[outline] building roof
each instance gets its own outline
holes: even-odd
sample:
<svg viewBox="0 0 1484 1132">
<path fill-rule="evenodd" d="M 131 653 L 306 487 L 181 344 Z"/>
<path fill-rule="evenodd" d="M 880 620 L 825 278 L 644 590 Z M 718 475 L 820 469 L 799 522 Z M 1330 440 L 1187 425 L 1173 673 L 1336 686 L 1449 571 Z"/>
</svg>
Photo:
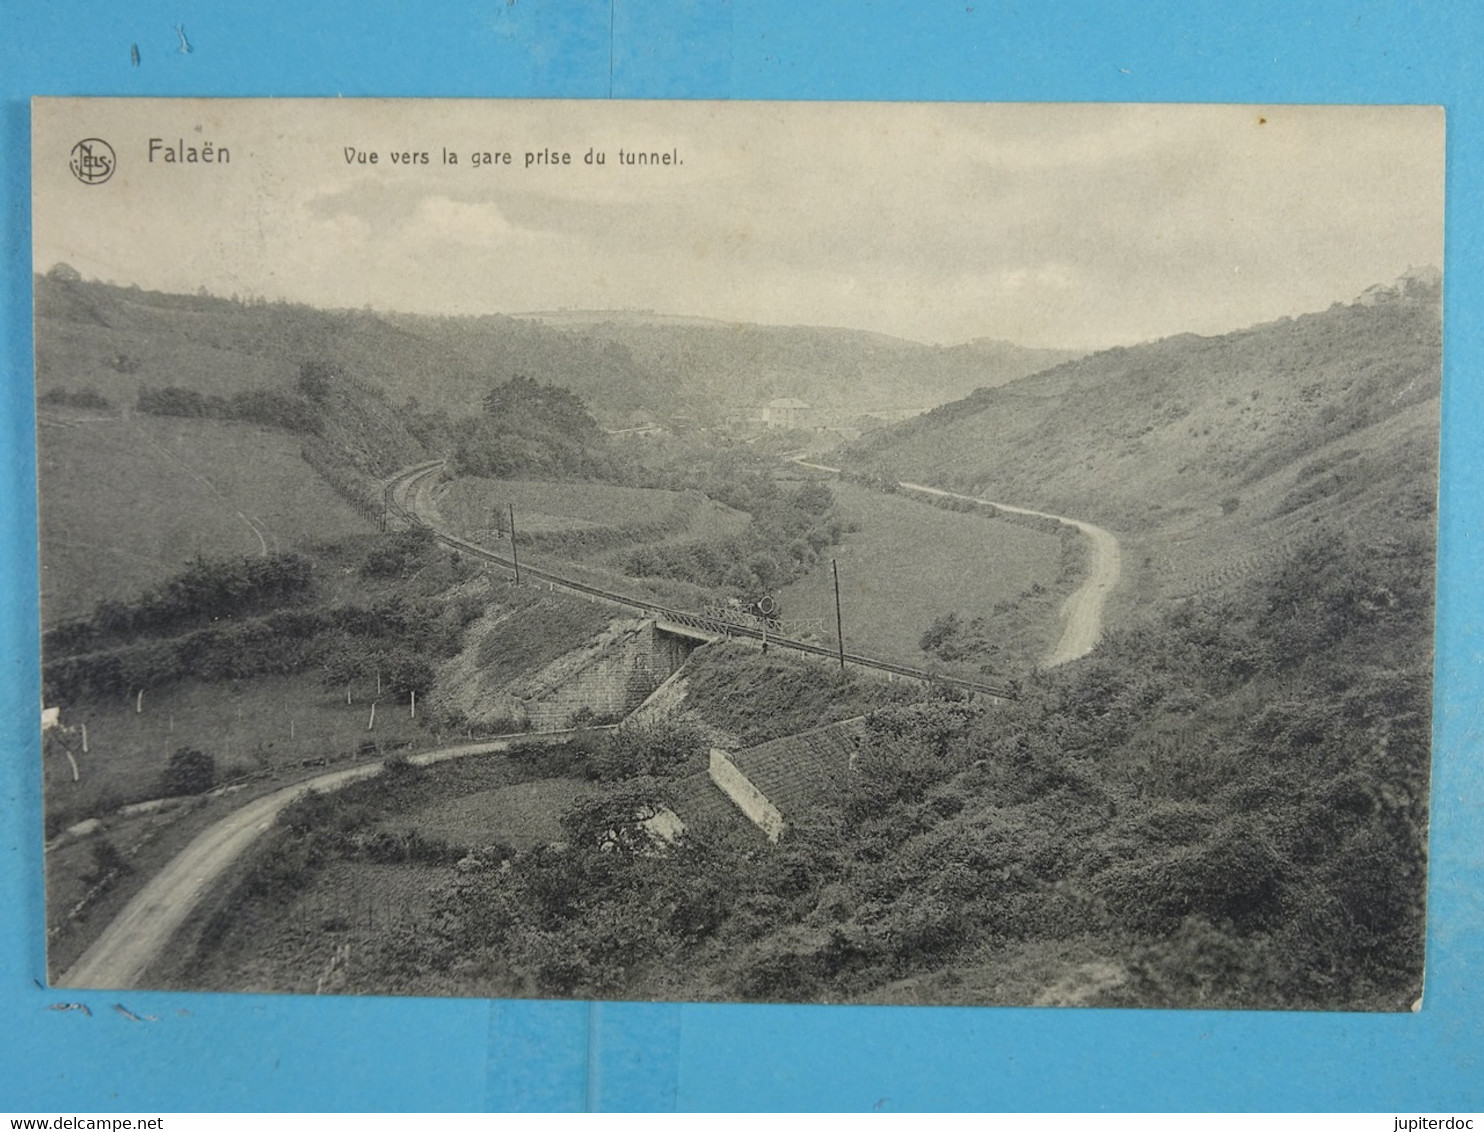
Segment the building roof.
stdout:
<svg viewBox="0 0 1484 1132">
<path fill-rule="evenodd" d="M 732 762 L 783 814 L 786 820 L 794 821 L 811 806 L 841 800 L 847 789 L 852 760 L 866 732 L 865 718 L 857 717 L 776 739 L 731 755 Z"/>
<path fill-rule="evenodd" d="M 767 407 L 771 409 L 806 409 L 811 407 L 808 403 L 795 398 L 779 398 L 770 402 Z"/>
</svg>

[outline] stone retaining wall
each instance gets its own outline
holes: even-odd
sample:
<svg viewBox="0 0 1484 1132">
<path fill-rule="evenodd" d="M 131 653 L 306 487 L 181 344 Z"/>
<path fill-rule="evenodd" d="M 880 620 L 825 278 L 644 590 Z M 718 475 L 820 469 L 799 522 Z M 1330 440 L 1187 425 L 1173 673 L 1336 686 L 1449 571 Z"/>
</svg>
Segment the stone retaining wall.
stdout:
<svg viewBox="0 0 1484 1132">
<path fill-rule="evenodd" d="M 601 647 L 579 667 L 554 684 L 521 699 L 531 729 L 541 731 L 564 728 L 583 717 L 602 722 L 618 720 L 639 706 L 684 663 L 694 644 L 658 630 L 651 620 L 626 629 Z"/>
</svg>

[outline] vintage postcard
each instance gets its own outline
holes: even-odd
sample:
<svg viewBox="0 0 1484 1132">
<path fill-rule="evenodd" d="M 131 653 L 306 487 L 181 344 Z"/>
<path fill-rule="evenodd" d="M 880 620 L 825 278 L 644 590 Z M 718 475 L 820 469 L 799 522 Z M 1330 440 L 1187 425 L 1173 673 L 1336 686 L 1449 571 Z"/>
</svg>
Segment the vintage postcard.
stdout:
<svg viewBox="0 0 1484 1132">
<path fill-rule="evenodd" d="M 33 106 L 34 261 L 48 956 L 53 984 L 74 987 L 695 1001 L 1409 1010 L 1422 996 L 1441 354 L 1444 116 L 1433 107 L 39 99 Z"/>
</svg>

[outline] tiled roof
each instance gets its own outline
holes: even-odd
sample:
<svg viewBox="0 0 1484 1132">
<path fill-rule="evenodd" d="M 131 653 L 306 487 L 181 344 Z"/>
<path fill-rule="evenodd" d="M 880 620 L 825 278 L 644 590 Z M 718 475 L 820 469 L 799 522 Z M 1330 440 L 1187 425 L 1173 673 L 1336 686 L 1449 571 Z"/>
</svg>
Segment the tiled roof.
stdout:
<svg viewBox="0 0 1484 1132">
<path fill-rule="evenodd" d="M 813 805 L 841 800 L 846 789 L 852 759 L 866 730 L 863 716 L 781 738 L 729 755 L 732 762 L 787 820 L 797 820 Z M 682 779 L 672 785 L 673 807 L 683 821 L 713 820 L 731 825 L 739 824 L 755 828 L 706 772 L 701 772 Z"/>
<path fill-rule="evenodd" d="M 730 824 L 739 824 L 751 827 L 746 818 L 721 789 L 712 781 L 707 772 L 703 771 L 675 782 L 671 789 L 673 808 L 683 821 L 689 824 L 704 820 Z"/>
<path fill-rule="evenodd" d="M 856 718 L 818 727 L 806 732 L 780 738 L 731 755 L 731 760 L 787 819 L 796 819 L 803 811 L 817 804 L 841 799 L 846 789 L 851 761 L 865 732 L 864 718 Z"/>
</svg>

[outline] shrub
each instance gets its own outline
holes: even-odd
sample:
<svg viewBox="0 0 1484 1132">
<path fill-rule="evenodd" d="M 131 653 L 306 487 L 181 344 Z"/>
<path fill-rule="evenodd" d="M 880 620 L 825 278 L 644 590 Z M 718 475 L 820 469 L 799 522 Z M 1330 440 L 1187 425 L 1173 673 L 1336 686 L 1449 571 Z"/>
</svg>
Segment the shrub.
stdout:
<svg viewBox="0 0 1484 1132">
<path fill-rule="evenodd" d="M 959 631 L 959 619 L 956 613 L 950 611 L 934 620 L 930 626 L 922 635 L 918 646 L 925 652 L 932 653 L 954 636 Z"/>
<path fill-rule="evenodd" d="M 310 359 L 301 363 L 296 384 L 297 391 L 310 401 L 321 402 L 325 400 L 330 392 L 334 382 L 343 376 L 338 363 L 321 359 Z"/>
<path fill-rule="evenodd" d="M 160 781 L 161 793 L 166 796 L 182 796 L 200 794 L 209 790 L 215 785 L 216 775 L 215 761 L 211 756 L 193 748 L 181 747 L 172 754 Z"/>
<path fill-rule="evenodd" d="M 588 776 L 601 780 L 613 781 L 645 776 L 664 776 L 681 770 L 704 749 L 704 739 L 696 727 L 684 722 L 663 720 L 649 724 L 629 724 L 605 735 L 595 746 L 587 766 Z"/>
<path fill-rule="evenodd" d="M 239 420 L 315 435 L 322 431 L 323 422 L 314 404 L 305 398 L 268 389 L 247 390 L 227 398 L 203 394 L 191 389 L 176 387 L 153 388 L 144 385 L 138 394 L 137 410 L 147 414 L 179 417 Z"/>
<path fill-rule="evenodd" d="M 91 868 L 82 878 L 93 885 L 106 885 L 114 879 L 130 870 L 127 860 L 114 844 L 105 837 L 98 837 L 91 843 Z"/>
<path fill-rule="evenodd" d="M 408 776 L 416 773 L 421 769 L 413 763 L 405 752 L 397 752 L 387 757 L 383 762 L 383 771 L 388 777 Z"/>
</svg>

